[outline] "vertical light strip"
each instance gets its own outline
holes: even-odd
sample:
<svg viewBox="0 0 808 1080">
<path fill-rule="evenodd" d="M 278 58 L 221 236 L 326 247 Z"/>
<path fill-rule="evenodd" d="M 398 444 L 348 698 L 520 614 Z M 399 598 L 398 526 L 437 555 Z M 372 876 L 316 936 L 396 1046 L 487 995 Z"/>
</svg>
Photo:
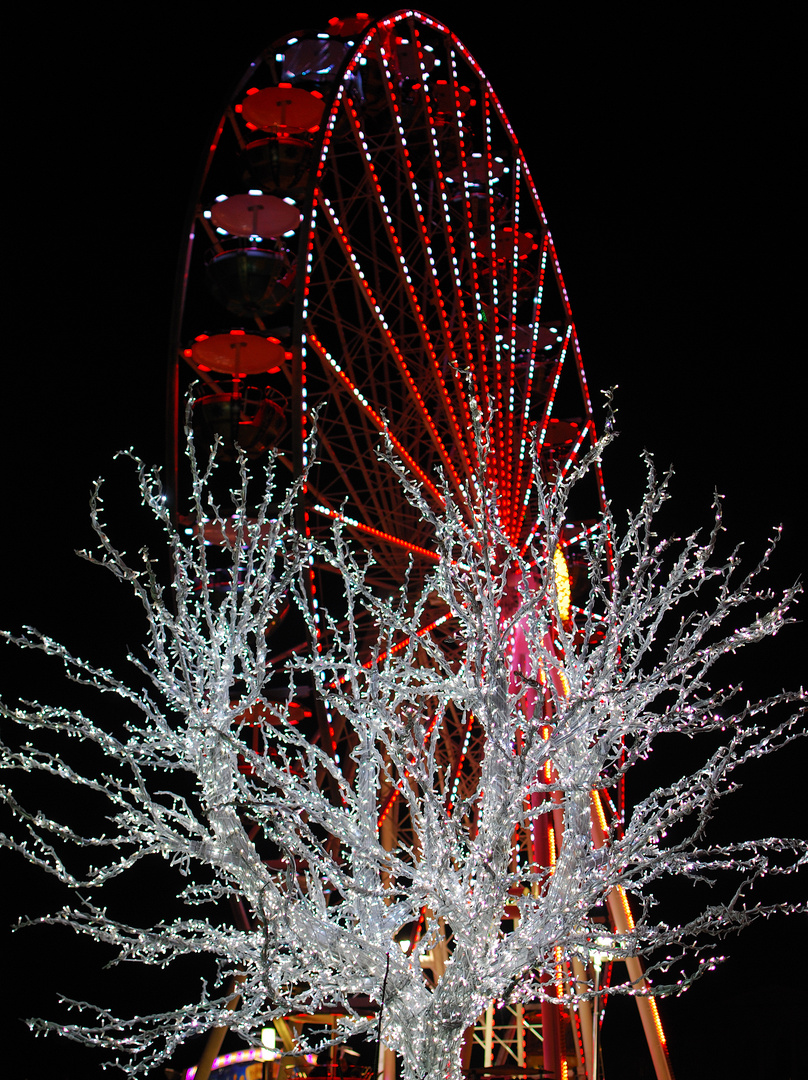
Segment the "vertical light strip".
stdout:
<svg viewBox="0 0 808 1080">
<path fill-rule="evenodd" d="M 525 468 L 526 451 L 532 446 L 529 415 L 532 404 L 532 395 L 537 359 L 537 352 L 544 284 L 549 246 L 546 234 L 542 241 L 538 279 L 533 308 L 533 315 L 531 349 L 523 403 L 519 447 L 518 478 L 515 485 L 516 497 L 520 502 L 517 521 L 514 530 L 514 544 L 518 543 L 518 538 L 522 530 L 527 509 L 533 488 L 535 465 L 531 459 L 525 480 L 522 479 Z M 517 168 L 521 168 L 519 160 L 517 160 Z"/>
<path fill-rule="evenodd" d="M 445 173 L 442 166 L 440 146 L 429 88 L 429 81 L 417 27 L 413 27 L 414 37 L 417 44 L 425 106 L 429 120 L 429 127 L 432 144 L 433 159 L 439 176 L 439 192 L 442 212 L 442 223 L 450 256 L 455 294 L 454 300 L 461 319 L 465 362 L 476 384 L 476 374 L 473 370 L 474 348 L 472 342 L 462 284 L 458 254 L 451 219 Z M 460 392 L 465 393 L 464 384 Z"/>
<path fill-rule="evenodd" d="M 454 91 L 455 114 L 462 181 L 462 190 L 468 240 L 467 248 L 475 309 L 474 315 L 475 339 L 473 349 L 476 354 L 482 376 L 482 393 L 477 403 L 482 416 L 488 420 L 488 401 L 491 393 L 485 359 L 485 325 L 479 278 L 477 246 L 469 193 L 469 179 L 462 112 L 460 103 L 459 80 L 455 55 L 453 49 L 446 49 L 451 72 L 451 80 Z"/>
<path fill-rule="evenodd" d="M 452 343 L 448 317 L 444 300 L 437 277 L 437 268 L 427 229 L 427 220 L 421 200 L 411 157 L 392 82 L 385 47 L 380 49 L 391 107 L 396 124 L 400 150 L 404 158 L 409 179 L 409 192 L 414 204 L 422 250 L 431 270 L 430 285 L 432 289 L 441 321 L 444 339 L 448 346 L 452 363 L 457 366 L 457 357 Z M 453 431 L 456 443 L 462 455 L 468 473 L 473 473 L 463 429 L 458 421 L 445 380 L 423 316 L 420 304 L 409 276 L 405 274 L 416 316 L 421 326 L 433 374 Z M 466 431 L 470 429 L 471 419 L 464 389 L 461 389 L 460 400 Z M 392 231 L 391 238 L 398 252 L 402 250 Z M 439 182 L 445 197 L 445 182 L 440 178 Z M 400 256 L 402 269 L 406 270 L 402 252 Z M 426 297 L 421 296 L 420 301 L 425 303 Z"/>
<path fill-rule="evenodd" d="M 536 453 L 540 455 L 544 442 L 551 417 L 554 402 L 573 327 L 569 325 L 566 331 L 563 346 L 556 364 L 556 368 L 551 389 L 545 407 L 538 436 L 536 440 Z M 520 550 L 520 554 L 523 555 L 532 542 L 542 522 L 541 511 L 537 515 L 537 519 Z M 530 496 L 531 485 L 527 486 L 523 502 L 526 506 Z"/>
<path fill-rule="evenodd" d="M 520 506 L 520 470 L 515 451 L 515 428 L 518 423 L 515 393 L 519 261 L 520 239 L 520 171 L 517 158 L 514 168 L 512 211 L 514 243 L 511 271 L 510 294 L 511 301 L 509 318 L 510 338 L 508 348 L 508 366 L 509 370 L 507 408 L 507 470 L 509 479 L 508 488 L 508 516 L 506 528 L 511 544 L 518 544 L 517 522 Z M 528 398 L 530 389 L 526 385 L 523 392 Z"/>
<path fill-rule="evenodd" d="M 460 778 L 471 738 L 471 732 L 474 721 L 474 715 L 470 713 L 468 718 L 464 735 L 464 740 L 460 755 L 452 775 L 448 808 L 450 814 L 456 800 L 460 782 Z"/>
<path fill-rule="evenodd" d="M 488 353 L 494 390 L 494 414 L 491 425 L 494 441 L 494 464 L 501 521 L 507 514 L 508 478 L 506 474 L 507 464 L 505 449 L 505 416 L 502 365 L 503 359 L 500 329 L 499 269 L 500 255 L 497 244 L 498 240 L 497 228 L 494 211 L 492 180 L 491 139 L 490 112 L 488 94 L 484 93 L 482 102 L 485 144 L 486 148 L 485 174 L 487 178 L 487 190 L 484 195 L 488 214 L 487 226 L 489 254 L 490 298 L 488 327 Z M 483 347 L 482 362 L 486 365 L 486 351 Z M 502 261 L 507 245 L 503 245 Z"/>
</svg>

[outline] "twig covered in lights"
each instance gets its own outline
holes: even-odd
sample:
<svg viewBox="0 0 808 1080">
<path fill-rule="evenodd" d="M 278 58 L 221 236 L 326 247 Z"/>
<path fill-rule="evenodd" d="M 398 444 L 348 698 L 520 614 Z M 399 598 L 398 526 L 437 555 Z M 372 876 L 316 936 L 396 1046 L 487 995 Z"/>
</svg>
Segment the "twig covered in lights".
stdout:
<svg viewBox="0 0 808 1080">
<path fill-rule="evenodd" d="M 650 467 L 645 501 L 621 534 L 607 518 L 585 535 L 590 581 L 578 607 L 560 617 L 558 561 L 570 491 L 601 452 L 600 446 L 554 488 L 537 481 L 541 522 L 525 552 L 511 545 L 499 517 L 485 469 L 485 439 L 478 435 L 479 470 L 462 501 L 448 482 L 438 505 L 390 452 L 384 458 L 433 532 L 437 561 L 396 595 L 381 595 L 373 583 L 372 560 L 353 551 L 337 519 L 330 545 L 313 547 L 292 528 L 300 487 L 277 493 L 270 468 L 262 495 L 252 507 L 246 466 L 227 519 L 211 505 L 211 469 L 199 469 L 190 441 L 194 525 L 190 539 L 174 528 L 156 474 L 138 460 L 141 498 L 167 532 L 173 580 L 162 585 L 147 555 L 143 567 L 131 566 L 106 535 L 97 494 L 91 513 L 101 552 L 92 558 L 131 585 L 149 620 L 145 655 L 130 658 L 151 689 L 133 687 L 32 630 L 6 640 L 57 657 L 75 680 L 122 699 L 132 716 L 118 734 L 81 712 L 33 702 L 1 709 L 6 722 L 32 732 L 33 742 L 2 746 L 3 769 L 37 773 L 109 801 L 104 831 L 89 837 L 20 802 L 10 785 L 2 793 L 20 822 L 20 834 L 1 841 L 78 893 L 79 901 L 38 922 L 65 926 L 118 949 L 118 959 L 158 966 L 189 953 L 214 956 L 221 981 L 237 975 L 239 1000 L 207 995 L 172 1012 L 126 1020 L 83 1004 L 80 1022 L 34 1024 L 107 1049 L 130 1075 L 146 1072 L 202 1027 L 227 1025 L 255 1044 L 273 1017 L 338 1012 L 337 1038 L 365 1035 L 397 1051 L 407 1080 L 459 1078 L 463 1034 L 491 1002 L 592 997 L 593 983 L 564 977 L 562 964 L 598 950 L 613 958 L 646 955 L 655 993 L 677 992 L 713 962 L 704 941 L 785 907 L 757 900 L 754 888 L 766 874 L 789 873 L 807 861 L 805 842 L 773 838 L 712 845 L 707 824 L 739 766 L 803 734 L 804 695 L 785 692 L 753 704 L 713 684 L 714 667 L 726 655 L 776 634 L 788 621 L 796 589 L 774 596 L 757 585 L 771 553 L 744 575 L 735 554 L 719 560 L 720 510 L 708 535 L 659 541 L 653 522 L 669 492 Z M 188 916 L 141 928 L 117 920 L 93 899 L 104 885 L 146 859 L 166 859 L 183 877 Z M 626 819 L 604 815 L 609 793 L 628 769 L 643 762 L 660 736 L 721 735 L 701 765 L 639 801 Z M 727 903 L 715 899 L 682 926 L 651 918 L 655 885 L 674 874 L 697 882 L 731 878 Z M 271 692 L 266 631 L 292 597 L 318 646 L 287 660 L 288 696 Z M 352 731 L 351 752 L 338 761 L 298 718 L 293 704 L 303 684 Z M 442 720 L 451 710 L 466 733 L 477 724 L 484 749 L 471 785 L 456 788 L 458 748 L 445 745 Z M 341 576 L 345 603 L 315 620 L 303 586 L 311 559 L 324 561 Z M 100 772 L 81 771 L 80 760 L 35 746 L 40 733 L 75 736 L 101 750 L 109 765 Z M 627 910 L 627 893 L 639 914 L 620 925 L 597 916 L 616 895 Z M 219 915 L 221 898 L 238 899 L 249 916 L 249 928 L 236 928 Z M 98 853 L 98 866 L 75 871 L 63 853 L 71 842 Z M 211 569 L 210 541 L 228 554 L 227 590 Z M 315 1053 L 334 1037 L 331 1030 L 306 1036 L 298 1051 Z M 397 798 L 398 833 L 379 827 Z M 438 603 L 446 612 L 439 629 L 424 633 Z M 258 748 L 242 738 L 260 716 Z M 628 979 L 599 992 L 638 992 Z M 192 789 L 171 778 L 191 776 Z"/>
</svg>

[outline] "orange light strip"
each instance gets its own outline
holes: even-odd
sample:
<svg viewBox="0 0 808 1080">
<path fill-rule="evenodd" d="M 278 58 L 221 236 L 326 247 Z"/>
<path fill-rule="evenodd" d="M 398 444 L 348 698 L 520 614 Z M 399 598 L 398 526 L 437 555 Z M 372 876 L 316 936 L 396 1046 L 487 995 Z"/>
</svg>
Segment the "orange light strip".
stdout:
<svg viewBox="0 0 808 1080">
<path fill-rule="evenodd" d="M 591 791 L 591 798 L 600 826 L 605 838 L 608 836 L 608 827 L 599 792 L 598 790 Z"/>
<path fill-rule="evenodd" d="M 626 917 L 628 929 L 632 932 L 635 928 L 635 924 L 624 888 L 620 885 L 616 885 L 615 888 L 625 915 Z"/>
<path fill-rule="evenodd" d="M 654 1024 L 660 1043 L 664 1046 L 666 1046 L 666 1037 L 662 1025 L 657 1006 L 656 1000 L 652 995 L 648 1000 L 648 1001 Z"/>
</svg>

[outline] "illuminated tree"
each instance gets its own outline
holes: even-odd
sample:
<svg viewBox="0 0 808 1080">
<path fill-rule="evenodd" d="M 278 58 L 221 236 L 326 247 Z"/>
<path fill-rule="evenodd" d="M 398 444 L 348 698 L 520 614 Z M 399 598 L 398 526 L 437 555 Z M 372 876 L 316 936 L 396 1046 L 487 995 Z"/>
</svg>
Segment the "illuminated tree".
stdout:
<svg viewBox="0 0 808 1080">
<path fill-rule="evenodd" d="M 142 500 L 166 531 L 172 576 L 166 588 L 148 552 L 133 567 L 107 537 L 96 487 L 91 514 L 101 553 L 91 557 L 132 587 L 149 620 L 145 654 L 129 658 L 139 673 L 134 685 L 71 655 L 63 646 L 32 630 L 6 640 L 59 658 L 73 679 L 123 700 L 131 715 L 120 732 L 77 711 L 35 703 L 1 709 L 6 721 L 36 735 L 73 735 L 104 753 L 104 771 L 83 772 L 66 744 L 63 754 L 10 740 L 1 750 L 4 769 L 45 774 L 108 800 L 109 814 L 97 836 L 86 836 L 3 793 L 22 828 L 3 842 L 77 892 L 78 902 L 38 922 L 63 925 L 116 947 L 119 958 L 157 966 L 189 953 L 215 956 L 221 980 L 237 978 L 239 1000 L 224 992 L 158 1015 L 125 1020 L 88 1006 L 75 1025 L 36 1023 L 90 1045 L 101 1045 L 130 1074 L 146 1071 L 201 1028 L 226 1024 L 250 1041 L 276 1016 L 331 1011 L 343 1014 L 338 1038 L 364 1034 L 397 1051 L 408 1079 L 458 1077 L 463 1034 L 492 1000 L 520 1001 L 554 996 L 557 955 L 587 957 L 605 928 L 593 915 L 616 889 L 632 895 L 638 914 L 633 930 L 608 933 L 605 949 L 614 958 L 646 955 L 655 993 L 675 993 L 713 963 L 711 939 L 788 906 L 759 901 L 753 889 L 765 875 L 791 872 L 806 862 L 806 842 L 776 838 L 713 845 L 707 824 L 739 766 L 799 736 L 805 696 L 787 692 L 746 704 L 738 691 L 713 688 L 714 668 L 727 654 L 776 634 L 788 621 L 796 589 L 775 595 L 757 586 L 772 549 L 750 574 L 739 571 L 737 554 L 719 558 L 720 510 L 708 535 L 659 540 L 653 527 L 668 492 L 650 467 L 646 498 L 621 532 L 607 515 L 589 532 L 587 597 L 572 618 L 560 618 L 556 552 L 562 540 L 569 493 L 601 448 L 555 488 L 536 482 L 540 522 L 529 550 L 515 551 L 502 527 L 483 465 L 461 504 L 444 485 L 442 507 L 429 502 L 389 452 L 384 459 L 432 529 L 438 561 L 419 581 L 415 568 L 397 595 L 381 595 L 373 584 L 373 557 L 356 554 L 338 525 L 328 548 L 311 545 L 293 528 L 298 486 L 279 493 L 271 469 L 254 510 L 245 462 L 227 514 L 212 505 L 213 466 L 199 470 L 191 443 L 193 522 L 189 538 L 173 523 L 156 473 L 137 460 Z M 592 793 L 610 788 L 649 755 L 657 739 L 707 736 L 707 759 L 635 805 L 627 820 L 596 841 L 592 826 Z M 148 857 L 168 860 L 183 876 L 188 916 L 143 928 L 118 921 L 93 899 L 100 888 Z M 481 726 L 485 748 L 472 794 L 455 797 L 441 740 L 441 721 L 448 710 Z M 677 926 L 652 917 L 655 886 L 673 875 L 696 881 L 730 878 L 730 895 Z M 308 626 L 313 648 L 288 660 L 288 700 L 270 686 L 266 633 L 291 597 Z M 336 761 L 298 718 L 293 695 L 307 680 L 325 710 L 346 720 L 354 736 L 349 760 Z M 343 598 L 316 621 L 303 584 L 314 559 L 328 563 L 341 578 Z M 526 858 L 522 840 L 547 813 L 562 814 L 563 834 L 556 860 Z M 410 822 L 388 851 L 379 829 L 380 792 L 396 790 Z M 250 929 L 233 927 L 213 910 L 224 897 L 240 899 L 250 916 Z M 74 872 L 62 856 L 70 841 L 97 854 L 99 866 Z M 422 967 L 421 956 L 442 943 L 448 963 L 433 979 Z M 441 632 L 423 630 L 435 608 L 445 611 Z M 305 1051 L 324 1046 L 329 1033 L 312 1034 Z M 259 715 L 260 744 L 245 742 Z M 608 993 L 637 992 L 629 983 L 611 984 Z M 573 995 L 591 997 L 594 988 L 580 981 Z M 369 1014 L 354 1007 L 363 996 L 376 1007 Z M 214 565 L 213 551 L 227 553 L 226 569 Z"/>
</svg>

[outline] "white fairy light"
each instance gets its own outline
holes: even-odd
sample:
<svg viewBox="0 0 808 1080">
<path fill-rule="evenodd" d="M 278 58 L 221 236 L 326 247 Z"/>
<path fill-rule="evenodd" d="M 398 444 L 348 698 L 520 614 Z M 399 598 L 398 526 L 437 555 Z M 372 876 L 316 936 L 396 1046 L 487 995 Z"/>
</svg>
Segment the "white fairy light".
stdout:
<svg viewBox="0 0 808 1080">
<path fill-rule="evenodd" d="M 779 596 L 757 589 L 769 552 L 756 571 L 736 581 L 733 561 L 714 562 L 721 513 L 708 537 L 659 543 L 652 523 L 668 492 L 651 474 L 645 500 L 621 537 L 607 518 L 580 535 L 589 561 L 590 595 L 561 623 L 552 555 L 564 533 L 568 492 L 599 459 L 598 446 L 551 491 L 535 480 L 542 518 L 525 553 L 510 544 L 486 488 L 483 466 L 458 506 L 445 483 L 445 507 L 437 510 L 389 453 L 385 459 L 433 534 L 439 558 L 417 594 L 392 598 L 374 591 L 372 564 L 352 553 L 337 521 L 331 544 L 306 545 L 294 531 L 295 505 L 306 479 L 283 495 L 269 473 L 263 495 L 250 513 L 246 463 L 233 517 L 217 514 L 189 443 L 195 526 L 189 538 L 173 525 L 156 472 L 137 460 L 141 499 L 167 533 L 174 576 L 169 590 L 155 579 L 151 559 L 132 567 L 106 536 L 98 488 L 91 508 L 100 554 L 87 556 L 130 585 L 148 614 L 147 660 L 134 662 L 152 688 L 145 694 L 34 631 L 6 640 L 56 656 L 78 680 L 119 697 L 139 714 L 121 737 L 78 712 L 44 706 L 0 707 L 6 720 L 35 733 L 72 735 L 99 748 L 111 765 L 98 777 L 31 743 L 1 745 L 4 769 L 44 773 L 110 800 L 104 835 L 89 838 L 2 793 L 21 823 L 21 834 L 1 841 L 81 893 L 79 902 L 37 922 L 64 925 L 114 947 L 120 959 L 160 966 L 188 953 L 208 953 L 238 979 L 238 1002 L 224 994 L 130 1021 L 84 1005 L 81 1023 L 36 1025 L 112 1051 L 125 1073 L 145 1073 L 198 1030 L 226 1024 L 257 1047 L 273 1019 L 293 1014 L 342 1013 L 335 1031 L 300 1039 L 296 1052 L 314 1054 L 332 1039 L 364 1034 L 397 1052 L 409 1080 L 457 1080 L 464 1032 L 492 1001 L 593 997 L 592 988 L 566 992 L 561 970 L 569 957 L 590 958 L 604 941 L 609 959 L 654 954 L 654 994 L 676 992 L 721 960 L 694 944 L 690 969 L 679 971 L 692 942 L 786 907 L 755 902 L 751 886 L 768 872 L 789 873 L 808 858 L 806 842 L 778 839 L 709 846 L 702 837 L 718 799 L 732 788 L 733 769 L 802 735 L 805 695 L 792 692 L 737 707 L 707 677 L 719 657 L 776 634 L 787 622 L 796 589 Z M 338 719 L 352 732 L 351 751 L 338 760 L 296 724 L 293 707 L 271 695 L 265 629 L 294 598 L 317 646 L 289 661 L 289 680 L 318 688 L 329 727 Z M 141 928 L 120 922 L 88 897 L 145 857 L 157 853 L 180 870 L 189 917 Z M 659 735 L 722 732 L 722 744 L 699 768 L 641 800 L 622 826 L 607 791 L 650 752 Z M 635 925 L 625 897 L 652 898 L 655 881 L 677 875 L 701 881 L 735 874 L 726 907 L 710 892 L 710 906 L 683 926 L 653 923 L 647 905 Z M 346 610 L 313 609 L 300 583 L 317 562 L 341 576 Z M 484 748 L 475 772 L 462 773 L 442 751 L 441 723 L 451 713 L 460 721 L 465 756 L 473 735 Z M 379 833 L 382 791 L 395 791 L 412 828 L 386 848 Z M 108 854 L 86 873 L 72 872 L 51 843 L 73 842 Z M 205 543 L 212 539 L 230 554 L 229 590 L 215 596 Z M 591 914 L 617 895 L 625 906 L 628 929 L 603 938 L 603 925 Z M 220 920 L 217 903 L 228 896 L 241 901 L 251 926 L 242 930 Z M 170 786 L 178 769 L 196 778 L 194 804 Z M 689 602 L 691 614 L 662 642 L 664 617 Z M 548 855 L 520 851 L 514 836 L 537 837 L 543 829 Z M 452 640 L 422 630 L 438 603 Z M 260 748 L 254 751 L 239 736 L 260 715 Z M 423 969 L 442 949 L 446 963 L 434 980 Z M 378 1007 L 369 1017 L 351 1009 L 360 995 Z M 738 611 L 748 602 L 754 614 L 738 629 Z M 599 992 L 637 992 L 628 981 Z M 484 463 L 486 446 L 478 431 L 477 457 Z M 506 907 L 520 916 L 503 924 Z"/>
</svg>

